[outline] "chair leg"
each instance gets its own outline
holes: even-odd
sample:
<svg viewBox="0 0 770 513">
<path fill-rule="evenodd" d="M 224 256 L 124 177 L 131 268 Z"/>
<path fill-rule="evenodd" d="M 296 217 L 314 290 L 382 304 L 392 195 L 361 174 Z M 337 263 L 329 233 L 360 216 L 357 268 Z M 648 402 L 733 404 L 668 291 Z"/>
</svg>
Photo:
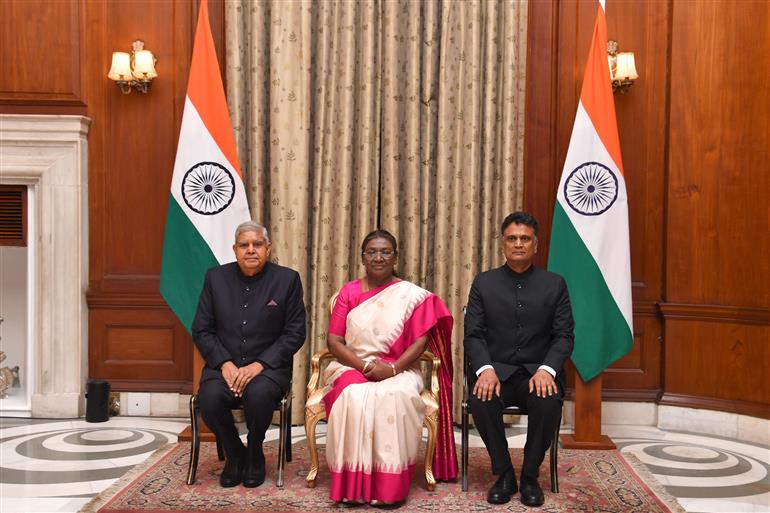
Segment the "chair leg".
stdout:
<svg viewBox="0 0 770 513">
<path fill-rule="evenodd" d="M 197 395 L 192 395 L 189 404 L 191 424 L 191 433 L 192 437 L 191 446 L 190 460 L 188 468 L 187 484 L 190 485 L 194 484 L 196 476 L 198 462 L 199 460 L 200 436 L 199 411 L 197 405 Z"/>
<path fill-rule="evenodd" d="M 468 405 L 466 401 L 463 401 L 462 407 L 461 430 L 461 481 L 462 491 L 466 492 L 468 489 L 468 464 L 469 442 L 469 418 Z"/>
<path fill-rule="evenodd" d="M 551 485 L 551 491 L 554 493 L 559 493 L 558 472 L 558 448 L 560 428 L 561 418 L 560 418 L 556 428 L 550 451 L 550 463 Z"/>
<path fill-rule="evenodd" d="M 431 491 L 435 490 L 436 480 L 433 474 L 432 468 L 435 452 L 437 440 L 438 414 L 437 410 L 431 414 L 424 417 L 424 423 L 428 429 L 428 438 L 424 465 L 425 469 L 426 485 L 427 490 Z"/>
<path fill-rule="evenodd" d="M 311 459 L 311 465 L 306 480 L 308 488 L 314 488 L 316 483 L 315 481 L 317 476 L 319 463 L 318 458 L 315 433 L 317 424 L 325 415 L 324 410 L 308 418 L 306 411 L 306 415 L 305 428 L 309 454 Z"/>
<path fill-rule="evenodd" d="M 292 462 L 292 451 L 291 428 L 292 406 L 293 398 L 291 393 L 288 398 L 288 402 L 286 420 L 286 425 L 287 435 L 285 445 L 286 462 Z"/>
<path fill-rule="evenodd" d="M 287 400 L 285 396 L 281 401 L 280 411 L 279 430 L 278 457 L 278 476 L 276 486 L 280 488 L 284 485 L 283 479 L 284 463 L 286 456 L 285 448 L 287 432 L 286 431 L 286 415 Z"/>
</svg>

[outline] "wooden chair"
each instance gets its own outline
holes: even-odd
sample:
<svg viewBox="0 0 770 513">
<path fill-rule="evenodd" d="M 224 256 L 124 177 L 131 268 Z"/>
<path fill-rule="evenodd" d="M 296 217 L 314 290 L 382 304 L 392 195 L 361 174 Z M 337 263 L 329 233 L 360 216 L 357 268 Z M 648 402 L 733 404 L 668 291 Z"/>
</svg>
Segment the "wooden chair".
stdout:
<svg viewBox="0 0 770 513">
<path fill-rule="evenodd" d="M 315 433 L 318 422 L 326 419 L 325 408 L 322 401 L 324 386 L 322 376 L 323 363 L 336 359 L 328 349 L 323 349 L 314 355 L 311 362 L 311 375 L 307 389 L 305 412 L 305 428 L 311 461 L 310 469 L 306 479 L 308 487 L 314 488 L 319 466 Z M 438 426 L 439 384 L 438 371 L 441 364 L 440 360 L 427 349 L 420 357 L 420 362 L 426 362 L 430 367 L 430 384 L 422 391 L 421 396 L 426 408 L 424 423 L 428 431 L 427 447 L 425 454 L 425 474 L 428 490 L 432 492 L 435 488 L 436 481 L 432 471 L 432 465 L 436 447 Z M 336 292 L 330 300 L 330 313 L 333 308 L 337 296 Z"/>
<path fill-rule="evenodd" d="M 469 392 L 468 372 L 470 372 L 470 362 L 465 354 L 464 358 L 462 414 L 461 423 L 461 475 L 462 491 L 468 491 L 468 477 L 469 429 L 469 417 L 470 413 L 468 404 Z M 560 427 L 560 420 L 555 430 L 551 446 L 549 451 L 550 455 L 550 467 L 551 489 L 553 493 L 559 493 L 557 460 L 558 456 L 558 447 Z M 528 415 L 525 408 L 511 406 L 503 409 L 503 415 Z"/>
<path fill-rule="evenodd" d="M 276 483 L 276 487 L 283 487 L 284 483 L 283 478 L 285 463 L 292 461 L 291 448 L 291 420 L 292 396 L 291 383 L 285 394 L 276 408 L 279 412 L 279 449 L 277 466 L 278 476 Z M 195 481 L 199 458 L 200 444 L 201 414 L 196 395 L 192 395 L 190 401 L 190 414 L 192 438 L 190 460 L 188 470 L 187 484 L 192 485 Z M 221 461 L 225 459 L 224 451 L 218 439 L 216 444 L 218 459 Z M 243 410 L 242 405 L 233 410 Z"/>
</svg>

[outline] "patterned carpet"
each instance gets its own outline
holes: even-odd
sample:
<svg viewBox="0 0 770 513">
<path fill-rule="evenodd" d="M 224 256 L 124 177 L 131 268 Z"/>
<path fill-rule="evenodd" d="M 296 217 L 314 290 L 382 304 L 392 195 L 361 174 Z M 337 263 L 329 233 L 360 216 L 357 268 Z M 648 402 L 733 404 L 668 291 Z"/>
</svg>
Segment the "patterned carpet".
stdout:
<svg viewBox="0 0 770 513">
<path fill-rule="evenodd" d="M 250 511 L 295 512 L 330 512 L 372 510 L 370 506 L 352 506 L 336 504 L 328 499 L 329 476 L 322 467 L 315 490 L 305 487 L 305 477 L 309 459 L 305 443 L 298 443 L 293 446 L 294 460 L 287 464 L 284 489 L 274 487 L 275 470 L 269 467 L 267 483 L 255 489 L 221 489 L 217 483 L 223 464 L 217 460 L 214 443 L 202 444 L 197 483 L 191 486 L 185 484 L 189 454 L 189 443 L 179 443 L 162 449 L 84 507 L 81 513 L 178 512 L 204 511 L 230 513 Z M 546 461 L 541 471 L 541 483 L 546 493 L 546 502 L 540 510 L 524 507 L 515 496 L 511 502 L 502 506 L 489 505 L 483 498 L 492 481 L 487 454 L 483 449 L 471 447 L 469 469 L 469 492 L 462 492 L 459 483 L 439 483 L 434 492 L 427 492 L 421 466 L 417 468 L 415 482 L 407 502 L 396 510 L 403 512 L 513 512 L 546 511 L 551 513 L 568 512 L 682 512 L 681 508 L 632 457 L 630 463 L 615 451 L 559 451 L 559 471 L 561 490 L 559 494 L 551 493 Z M 276 443 L 266 444 L 267 463 L 276 461 Z M 522 455 L 521 449 L 513 449 L 514 466 L 520 467 Z M 322 445 L 319 456 L 324 462 Z"/>
</svg>

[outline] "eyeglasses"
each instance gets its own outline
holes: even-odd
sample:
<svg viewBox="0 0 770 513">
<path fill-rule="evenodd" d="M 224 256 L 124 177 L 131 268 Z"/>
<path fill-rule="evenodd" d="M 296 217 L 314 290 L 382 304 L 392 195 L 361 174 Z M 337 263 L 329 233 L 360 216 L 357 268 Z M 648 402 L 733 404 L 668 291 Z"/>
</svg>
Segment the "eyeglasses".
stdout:
<svg viewBox="0 0 770 513">
<path fill-rule="evenodd" d="M 368 250 L 362 253 L 362 254 L 366 259 L 370 260 L 374 260 L 378 255 L 385 260 L 392 258 L 395 254 L 395 252 L 391 250 Z"/>
</svg>

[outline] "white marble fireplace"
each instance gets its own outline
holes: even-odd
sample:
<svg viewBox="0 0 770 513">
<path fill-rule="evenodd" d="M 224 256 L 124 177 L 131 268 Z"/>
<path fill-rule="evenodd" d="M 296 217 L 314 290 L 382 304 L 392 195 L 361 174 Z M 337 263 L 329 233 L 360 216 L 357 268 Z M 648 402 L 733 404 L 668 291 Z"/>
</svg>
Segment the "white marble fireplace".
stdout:
<svg viewBox="0 0 770 513">
<path fill-rule="evenodd" d="M 28 187 L 28 234 L 26 286 L 27 295 L 26 358 L 21 378 L 26 383 L 24 396 L 4 405 L 5 399 L 0 399 L 0 415 L 65 418 L 78 417 L 83 412 L 85 383 L 87 376 L 87 310 L 85 298 L 88 274 L 88 244 L 87 135 L 90 119 L 79 116 L 22 115 L 0 114 L 0 184 L 20 184 Z"/>
</svg>

